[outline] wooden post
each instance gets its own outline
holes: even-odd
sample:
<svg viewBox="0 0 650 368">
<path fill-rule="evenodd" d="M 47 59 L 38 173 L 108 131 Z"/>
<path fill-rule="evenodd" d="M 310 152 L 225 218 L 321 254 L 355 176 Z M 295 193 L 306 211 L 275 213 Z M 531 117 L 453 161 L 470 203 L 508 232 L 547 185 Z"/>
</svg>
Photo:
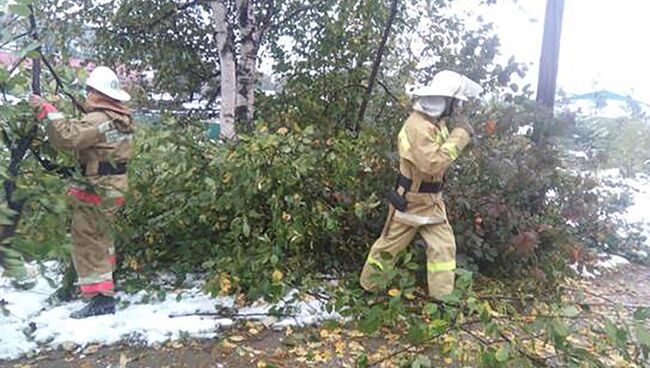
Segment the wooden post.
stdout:
<svg viewBox="0 0 650 368">
<path fill-rule="evenodd" d="M 554 107 L 556 90 L 562 27 L 564 8 L 564 0 L 547 0 L 542 51 L 540 62 L 537 95 L 537 102 L 546 107 L 552 110 Z"/>
</svg>

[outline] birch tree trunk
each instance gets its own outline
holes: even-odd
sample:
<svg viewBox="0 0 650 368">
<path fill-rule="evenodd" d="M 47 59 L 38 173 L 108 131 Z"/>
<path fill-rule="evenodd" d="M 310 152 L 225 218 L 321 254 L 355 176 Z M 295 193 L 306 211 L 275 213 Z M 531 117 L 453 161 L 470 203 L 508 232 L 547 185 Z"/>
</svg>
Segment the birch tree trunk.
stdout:
<svg viewBox="0 0 650 368">
<path fill-rule="evenodd" d="M 215 36 L 217 41 L 220 63 L 220 69 L 221 109 L 220 116 L 221 136 L 227 139 L 231 139 L 235 137 L 235 113 L 237 97 L 237 88 L 236 63 L 234 49 L 234 44 L 233 29 L 228 18 L 228 9 L 225 0 L 219 0 L 212 3 L 212 7 L 216 32 Z"/>
<path fill-rule="evenodd" d="M 236 4 L 239 24 L 239 28 L 241 32 L 241 56 L 238 73 L 238 112 L 237 120 L 245 125 L 249 131 L 252 131 L 254 116 L 256 67 L 261 35 L 257 23 L 254 10 L 254 6 L 250 0 L 237 0 Z"/>
</svg>

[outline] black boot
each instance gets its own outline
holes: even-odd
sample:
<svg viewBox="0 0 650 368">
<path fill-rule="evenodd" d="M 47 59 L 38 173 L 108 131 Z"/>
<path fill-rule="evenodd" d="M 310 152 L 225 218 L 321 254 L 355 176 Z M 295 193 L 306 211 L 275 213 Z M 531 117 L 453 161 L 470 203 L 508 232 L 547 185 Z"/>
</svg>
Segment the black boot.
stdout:
<svg viewBox="0 0 650 368">
<path fill-rule="evenodd" d="M 81 319 L 89 317 L 115 313 L 115 299 L 112 297 L 99 294 L 93 297 L 88 304 L 81 309 L 70 314 L 70 318 L 77 319 Z"/>
</svg>

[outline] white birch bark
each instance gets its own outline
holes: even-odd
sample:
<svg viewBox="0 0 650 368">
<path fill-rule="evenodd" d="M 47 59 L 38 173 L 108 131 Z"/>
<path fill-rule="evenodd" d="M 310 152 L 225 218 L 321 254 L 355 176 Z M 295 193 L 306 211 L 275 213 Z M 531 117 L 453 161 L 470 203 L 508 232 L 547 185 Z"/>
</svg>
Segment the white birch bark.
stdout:
<svg viewBox="0 0 650 368">
<path fill-rule="evenodd" d="M 239 119 L 250 129 L 252 129 L 254 116 L 256 67 L 260 42 L 260 34 L 256 21 L 254 5 L 251 0 L 237 0 L 236 5 L 239 23 L 239 28 L 241 32 L 241 55 L 237 77 L 238 81 L 238 94 L 239 100 L 238 105 L 240 110 Z"/>
<path fill-rule="evenodd" d="M 221 107 L 220 117 L 221 131 L 221 136 L 227 139 L 231 139 L 235 137 L 235 113 L 237 97 L 237 76 L 236 63 L 234 51 L 234 45 L 233 30 L 228 18 L 228 9 L 225 0 L 218 0 L 211 3 L 213 12 L 220 63 Z"/>
</svg>

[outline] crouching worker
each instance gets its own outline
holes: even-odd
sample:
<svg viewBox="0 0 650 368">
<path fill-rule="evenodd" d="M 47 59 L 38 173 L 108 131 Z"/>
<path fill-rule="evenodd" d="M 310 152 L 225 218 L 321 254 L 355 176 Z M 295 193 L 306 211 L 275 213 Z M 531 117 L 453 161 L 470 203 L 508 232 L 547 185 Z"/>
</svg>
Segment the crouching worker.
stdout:
<svg viewBox="0 0 650 368">
<path fill-rule="evenodd" d="M 135 128 L 130 109 L 123 104 L 131 99 L 129 94 L 122 90 L 117 75 L 108 67 L 98 67 L 90 73 L 86 83 L 87 95 L 86 107 L 87 112 L 80 120 L 67 118 L 52 105 L 38 96 L 32 96 L 30 102 L 38 111 L 38 118 L 47 120 L 47 131 L 50 142 L 57 149 L 73 151 L 78 161 L 82 176 L 86 177 L 84 182 L 70 188 L 68 194 L 72 197 L 73 209 L 71 232 L 73 246 L 72 257 L 82 295 L 89 300 L 86 306 L 70 315 L 73 319 L 115 313 L 115 308 L 113 272 L 115 264 L 115 253 L 111 228 L 113 211 L 124 203 L 123 195 L 127 188 L 127 162 L 131 155 L 131 139 Z"/>
<path fill-rule="evenodd" d="M 398 180 L 395 188 L 389 192 L 389 214 L 380 238 L 372 246 L 360 278 L 361 286 L 369 292 L 377 289 L 373 275 L 380 274 L 385 266 L 394 266 L 395 256 L 407 247 L 418 232 L 426 242 L 428 290 L 431 297 L 438 299 L 452 292 L 454 288 L 456 261 L 456 246 L 453 231 L 447 219 L 442 193 L 445 172 L 470 140 L 473 130 L 461 113 L 462 102 L 483 92 L 480 86 L 466 77 L 452 71 L 442 71 L 434 76 L 432 84 L 415 92 L 417 99 L 412 113 L 403 126 L 398 136 L 398 146 L 400 159 Z M 381 258 L 382 253 L 389 253 L 393 258 L 387 261 Z"/>
</svg>

